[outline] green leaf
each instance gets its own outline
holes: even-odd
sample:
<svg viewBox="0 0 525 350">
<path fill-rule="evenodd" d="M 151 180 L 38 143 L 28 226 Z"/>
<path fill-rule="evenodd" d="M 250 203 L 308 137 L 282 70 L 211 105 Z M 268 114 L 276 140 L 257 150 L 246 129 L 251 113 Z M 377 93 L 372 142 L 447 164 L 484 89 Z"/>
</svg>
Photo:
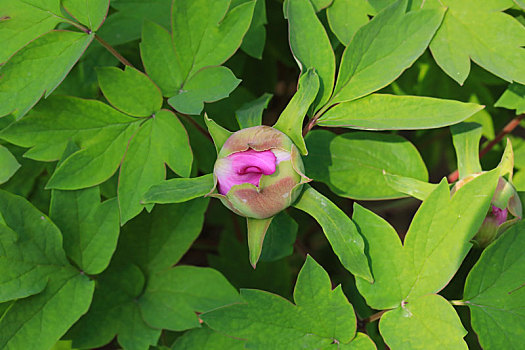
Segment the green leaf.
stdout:
<svg viewBox="0 0 525 350">
<path fill-rule="evenodd" d="M 70 267 L 61 271 L 56 272 L 49 280 L 48 284 L 42 293 L 14 302 L 0 320 L 0 348 L 8 350 L 30 349 L 39 350 L 46 350 L 52 347 L 62 336 L 88 309 L 93 295 L 94 283 L 85 276 L 80 275 L 78 271 Z"/>
<path fill-rule="evenodd" d="M 0 63 L 4 63 L 9 57 L 31 41 L 52 30 L 62 19 L 54 14 L 48 9 L 34 6 L 28 2 L 17 0 L 3 0 L 0 12 L 0 47 L 2 47 L 0 54 Z M 55 1 L 59 8 L 59 0 Z"/>
<path fill-rule="evenodd" d="M 247 218 L 248 241 L 249 255 L 250 265 L 255 269 L 260 256 L 262 251 L 264 239 L 269 226 L 272 221 L 273 217 L 263 219 L 259 219 Z"/>
<path fill-rule="evenodd" d="M 100 87 L 107 100 L 117 109 L 132 116 L 143 117 L 151 116 L 162 107 L 162 95 L 158 87 L 144 74 L 132 67 L 126 66 L 124 71 L 115 67 L 107 67 L 97 68 L 97 75 Z"/>
<path fill-rule="evenodd" d="M 140 297 L 139 304 L 144 320 L 151 326 L 155 328 L 180 331 L 201 326 L 195 312 L 206 312 L 225 305 L 236 303 L 241 301 L 237 291 L 219 272 L 210 268 L 187 266 L 179 266 L 152 275 L 148 281 L 144 294 Z"/>
<path fill-rule="evenodd" d="M 69 334 L 74 346 L 85 348 L 93 348 L 105 345 L 117 334 L 119 343 L 126 349 L 145 349 L 157 343 L 160 332 L 154 325 L 184 328 L 195 319 L 194 310 L 208 310 L 207 307 L 215 307 L 222 302 L 232 302 L 238 295 L 223 277 L 213 270 L 191 267 L 178 267 L 171 269 L 181 258 L 201 231 L 208 200 L 199 199 L 176 205 L 157 206 L 149 215 L 144 213 L 124 227 L 119 239 L 118 249 L 110 267 L 97 279 L 97 288 L 92 308 L 72 330 Z"/>
<path fill-rule="evenodd" d="M 333 344 L 331 348 L 335 348 L 343 350 L 377 350 L 375 343 L 371 340 L 369 336 L 361 332 L 357 332 L 355 338 L 350 343 L 346 344 Z"/>
<path fill-rule="evenodd" d="M 459 178 L 462 179 L 470 175 L 478 173 L 482 171 L 479 159 L 479 151 L 482 129 L 481 125 L 474 123 L 463 123 L 451 127 L 451 131 L 453 140 L 454 147 L 456 151 L 459 175 Z"/>
<path fill-rule="evenodd" d="M 173 203 L 181 203 L 196 198 L 201 197 L 209 193 L 213 187 L 213 174 L 209 174 L 194 178 L 176 178 L 168 180 L 165 180 L 151 187 L 145 194 L 141 204 L 162 203 L 162 204 Z"/>
<path fill-rule="evenodd" d="M 309 70 L 300 77 L 297 91 L 292 98 L 285 109 L 281 114 L 279 118 L 273 127 L 289 136 L 304 156 L 308 154 L 305 142 L 302 135 L 302 127 L 304 118 L 319 89 L 319 79 L 314 69 L 307 69 Z"/>
<path fill-rule="evenodd" d="M 208 130 L 213 140 L 217 153 L 219 152 L 226 141 L 233 133 L 219 125 L 215 121 L 211 119 L 205 114 L 204 119 Z"/>
<path fill-rule="evenodd" d="M 210 66 L 217 66 L 225 62 L 240 46 L 243 38 L 250 25 L 256 1 L 250 1 L 229 9 L 230 0 L 216 0 L 211 3 L 207 0 L 186 1 L 182 0 L 174 0 L 171 11 L 172 17 L 172 27 L 173 43 L 182 71 L 184 81 L 203 68 Z"/>
<path fill-rule="evenodd" d="M 315 12 L 318 12 L 325 8 L 329 7 L 332 4 L 333 0 L 310 0 L 310 1 L 313 6 L 315 10 Z"/>
<path fill-rule="evenodd" d="M 483 252 L 480 258 L 469 274 L 466 281 L 464 295 L 465 304 L 470 307 L 473 328 L 476 332 L 480 342 L 484 349 L 521 349 L 525 333 L 525 291 L 523 277 L 525 270 L 525 258 L 523 254 L 525 222 L 521 221 L 507 231 Z"/>
<path fill-rule="evenodd" d="M 73 154 L 58 166 L 47 184 L 47 188 L 70 190 L 85 188 L 100 184 L 110 178 L 119 167 L 128 145 L 129 141 L 139 126 L 140 120 L 128 117 L 97 101 L 84 100 L 64 97 L 54 99 L 54 104 L 64 102 L 65 106 L 57 107 L 57 110 L 46 109 L 34 115 L 36 120 L 41 121 L 46 132 L 40 136 L 59 135 L 59 139 L 53 141 L 59 141 L 52 150 L 55 152 L 64 149 L 66 141 L 61 138 L 68 137 L 79 138 L 81 149 Z M 57 126 L 56 121 L 53 117 L 58 109 L 62 117 L 71 117 L 66 113 L 72 111 L 80 120 L 71 128 L 72 121 L 70 118 Z M 21 123 L 20 129 L 30 128 L 34 132 L 38 132 L 26 117 L 27 123 Z M 44 146 L 37 143 L 35 149 L 27 153 L 32 155 L 32 151 L 39 151 Z M 113 114 L 114 118 L 103 113 Z M 34 144 L 33 139 L 26 142 Z M 46 156 L 48 150 L 42 150 Z M 94 129 L 87 129 L 94 124 Z M 24 135 L 24 142 L 29 135 Z M 46 138 L 43 143 L 51 141 Z M 15 128 L 16 133 L 22 131 Z"/>
<path fill-rule="evenodd" d="M 119 1 L 111 1 L 111 7 L 119 11 L 111 14 L 97 33 L 102 38 L 112 46 L 126 43 L 135 40 L 140 39 L 143 23 L 147 21 L 152 21 L 166 28 L 170 28 L 171 6 L 172 0 L 123 0 Z"/>
<path fill-rule="evenodd" d="M 395 190 L 406 194 L 410 196 L 418 199 L 422 201 L 426 199 L 431 192 L 435 189 L 437 185 L 410 178 L 397 175 L 393 175 L 385 172 L 384 176 L 386 181 L 389 186 Z"/>
<path fill-rule="evenodd" d="M 236 118 L 241 129 L 256 126 L 262 125 L 262 118 L 264 109 L 266 109 L 273 95 L 268 93 L 266 93 L 254 100 L 244 104 L 242 107 L 235 112 Z"/>
<path fill-rule="evenodd" d="M 364 245 L 363 238 L 359 234 L 355 225 L 348 217 L 348 216 L 329 200 L 310 186 L 306 185 L 304 191 L 293 206 L 308 213 L 318 221 L 322 228 L 335 253 L 339 258 L 344 267 L 355 275 L 363 278 L 369 281 L 373 281 L 368 264 L 367 258 L 364 254 Z"/>
<path fill-rule="evenodd" d="M 0 302 L 26 297 L 40 292 L 46 287 L 49 278 L 59 270 L 70 267 L 62 248 L 62 238 L 59 230 L 52 222 L 23 198 L 0 190 L 0 216 L 4 220 L 0 225 Z"/>
<path fill-rule="evenodd" d="M 468 0 L 459 2 L 447 0 L 439 2 L 449 8 L 441 26 L 430 44 L 430 48 L 437 64 L 453 79 L 462 85 L 468 76 L 470 69 L 470 59 L 480 66 L 494 74 L 510 82 L 516 81 L 525 84 L 524 45 L 525 30 L 524 26 L 511 16 L 501 12 L 512 5 L 512 1 L 496 4 L 488 2 L 482 4 L 474 0 Z"/>
<path fill-rule="evenodd" d="M 173 108 L 179 112 L 192 115 L 197 115 L 201 113 L 204 107 L 204 103 L 214 102 L 224 98 L 228 97 L 231 92 L 240 84 L 241 80 L 237 79 L 231 70 L 222 66 L 216 66 L 203 69 L 189 78 L 175 96 L 169 97 L 168 102 Z"/>
<path fill-rule="evenodd" d="M 366 248 L 366 252 L 369 258 L 371 272 L 374 277 L 374 283 L 372 284 L 360 278 L 356 278 L 356 283 L 360 293 L 365 297 L 367 304 L 376 309 L 387 309 L 396 307 L 406 298 L 407 292 L 414 280 L 408 254 L 405 250 L 395 229 L 386 221 L 379 216 L 359 205 L 355 203 L 353 208 L 354 210 L 352 218 L 365 241 Z"/>
<path fill-rule="evenodd" d="M 0 83 L 0 117 L 12 113 L 19 118 L 26 114 L 40 99 L 43 94 L 46 98 L 59 85 L 93 39 L 94 35 L 89 35 L 82 33 L 66 31 L 52 31 L 34 40 L 9 59 L 0 69 L 1 78 Z"/>
<path fill-rule="evenodd" d="M 437 189 L 423 203 L 414 218 L 406 236 L 404 245 L 412 259 L 416 270 L 417 280 L 412 287 L 409 293 L 409 297 L 413 297 L 439 291 L 448 283 L 459 267 L 472 245 L 470 241 L 475 235 L 482 223 L 488 211 L 499 176 L 499 168 L 478 177 L 470 182 L 470 186 L 465 185 L 450 198 L 447 181 L 442 181 Z"/>
<path fill-rule="evenodd" d="M 202 319 L 213 329 L 231 336 L 247 340 L 246 346 L 251 348 L 258 349 L 321 348 L 330 344 L 335 340 L 340 343 L 348 343 L 355 337 L 356 323 L 353 308 L 348 302 L 339 285 L 335 290 L 331 290 L 331 284 L 328 274 L 310 256 L 306 261 L 298 276 L 294 294 L 295 305 L 277 295 L 257 290 L 241 290 L 241 295 L 245 302 L 217 309 L 201 315 Z"/>
<path fill-rule="evenodd" d="M 407 1 L 401 0 L 382 11 L 369 22 L 358 30 L 343 54 L 335 89 L 329 105 L 353 100 L 385 87 L 398 77 L 403 71 L 412 65 L 415 61 L 425 50 L 442 20 L 445 10 L 441 9 L 421 10 L 405 13 Z"/>
<path fill-rule="evenodd" d="M 118 265 L 112 266 L 97 278 L 97 283 L 92 304 L 88 312 L 70 329 L 65 338 L 73 340 L 73 348 L 98 348 L 110 342 L 116 335 L 119 343 L 125 350 L 145 350 L 157 343 L 161 330 L 149 327 L 142 318 L 139 305 L 136 301 L 144 288 L 145 278 L 141 271 L 136 265 L 130 264 L 124 266 Z"/>
<path fill-rule="evenodd" d="M 334 83 L 335 75 L 335 56 L 327 34 L 323 26 L 319 20 L 310 1 L 298 0 L 287 0 L 285 4 L 289 23 L 289 39 L 292 52 L 303 74 L 308 75 L 307 71 L 312 67 L 319 78 L 319 92 L 313 104 L 313 109 L 317 110 L 327 102 L 331 95 Z"/>
<path fill-rule="evenodd" d="M 381 318 L 379 326 L 380 331 L 390 349 L 394 350 L 401 349 L 405 350 L 420 349 L 436 350 L 445 349 L 469 349 L 463 338 L 468 333 L 463 327 L 459 318 L 453 307 L 443 297 L 433 294 L 429 294 L 415 299 L 403 306 L 387 312 Z"/>
<path fill-rule="evenodd" d="M 253 269 L 249 262 L 249 255 L 246 241 L 241 243 L 233 234 L 228 234 L 228 231 L 224 231 L 221 235 L 218 250 L 218 255 L 214 254 L 207 255 L 209 265 L 219 271 L 237 288 L 258 288 L 282 295 L 288 296 L 291 292 L 290 288 L 292 281 L 292 272 L 285 258 L 278 261 L 270 262 L 259 261 L 257 269 Z M 219 215 L 229 215 L 226 208 L 221 207 L 221 211 Z M 210 206 L 211 211 L 214 207 Z"/>
<path fill-rule="evenodd" d="M 371 307 L 379 309 L 393 308 L 408 300 L 409 305 L 415 298 L 431 293 L 436 293 L 448 284 L 472 246 L 471 240 L 481 225 L 489 209 L 490 204 L 499 176 L 499 168 L 479 176 L 466 184 L 451 197 L 445 180 L 427 197 L 415 215 L 402 246 L 396 233 L 388 223 L 374 214 L 359 207 L 355 207 L 354 219 L 367 245 L 367 253 L 370 259 L 370 267 L 374 277 L 373 285 L 357 276 L 357 286 Z"/>
<path fill-rule="evenodd" d="M 298 225 L 293 218 L 289 216 L 286 212 L 281 212 L 274 217 L 267 231 L 264 239 L 264 243 L 261 255 L 259 261 L 273 261 L 281 259 L 292 254 L 293 252 L 293 248 L 296 238 L 298 229 Z"/>
<path fill-rule="evenodd" d="M 153 22 L 145 21 L 142 30 L 142 40 L 140 44 L 140 50 L 141 56 L 145 69 L 149 76 L 160 88 L 164 96 L 169 97 L 177 94 L 183 82 L 182 72 L 172 42 L 171 34 L 161 26 Z"/>
<path fill-rule="evenodd" d="M 472 103 L 463 103 L 458 101 L 416 96 L 401 96 L 381 94 L 373 94 L 357 100 L 341 103 L 327 111 L 319 120 L 318 125 L 333 127 L 343 127 L 366 130 L 405 130 L 438 128 L 458 123 L 479 111 L 485 107 Z"/>
<path fill-rule="evenodd" d="M 188 331 L 178 338 L 171 348 L 173 350 L 192 350 L 196 349 L 217 350 L 222 350 L 226 349 L 231 350 L 243 350 L 245 341 L 226 336 L 220 333 L 214 331 L 207 327 L 203 327 L 201 328 L 193 329 Z"/>
<path fill-rule="evenodd" d="M 62 248 L 62 238 L 60 232 L 52 222 L 23 198 L 0 190 L 0 216 L 2 223 L 0 227 L 0 267 L 1 285 L 0 300 L 4 301 L 19 298 L 6 309 L 0 319 L 0 348 L 5 349 L 49 349 L 88 308 L 93 294 L 94 282 L 83 276 L 69 264 Z"/>
<path fill-rule="evenodd" d="M 264 50 L 266 39 L 266 32 L 265 25 L 267 24 L 266 11 L 266 2 L 263 0 L 256 0 L 253 16 L 250 26 L 245 36 L 241 45 L 241 49 L 249 55 L 253 57 L 258 59 L 262 59 L 262 55 Z"/>
<path fill-rule="evenodd" d="M 496 102 L 494 105 L 496 107 L 500 107 L 510 109 L 516 109 L 516 115 L 525 113 L 525 86 L 517 83 L 513 83 L 509 85 L 509 86 Z"/>
<path fill-rule="evenodd" d="M 307 175 L 315 180 L 324 182 L 330 187 L 332 191 L 340 196 L 356 199 L 386 199 L 403 197 L 405 195 L 394 190 L 386 183 L 383 172 L 424 181 L 428 178 L 426 167 L 417 150 L 410 142 L 401 137 L 396 135 L 367 132 L 360 132 L 348 133 L 337 136 L 329 131 L 321 130 L 315 130 L 307 135 L 307 143 L 310 153 L 304 160 Z"/>
<path fill-rule="evenodd" d="M 73 17 L 93 31 L 95 31 L 99 29 L 106 17 L 109 6 L 109 0 L 62 0 L 62 4 L 68 13 Z"/>
<path fill-rule="evenodd" d="M 69 258 L 75 262 L 78 267 L 88 274 L 99 274 L 107 267 L 116 248 L 119 231 L 119 212 L 117 200 L 114 198 L 100 203 L 100 192 L 98 186 L 83 190 L 69 191 L 53 190 L 51 195 L 50 216 L 56 224 L 60 227 L 63 234 L 64 248 Z"/>
<path fill-rule="evenodd" d="M 182 124 L 174 114 L 167 110 L 161 110 L 152 118 L 143 123 L 138 131 L 130 141 L 120 169 L 118 189 L 118 198 L 122 225 L 142 211 L 143 207 L 141 200 L 150 187 L 164 180 L 166 175 L 165 163 L 174 171 L 183 176 L 189 176 L 193 159 L 193 156 L 186 131 Z"/>
<path fill-rule="evenodd" d="M 7 182 L 16 172 L 21 166 L 11 152 L 4 146 L 0 145 L 0 165 L 1 163 L 0 172 L 0 184 Z"/>
<path fill-rule="evenodd" d="M 126 262 L 130 261 L 137 265 L 148 275 L 152 274 L 158 271 L 167 269 L 178 262 L 201 232 L 204 219 L 204 214 L 207 208 L 209 200 L 200 198 L 185 203 L 156 206 L 151 213 L 143 213 L 136 218 L 123 228 L 120 236 L 117 254 L 121 254 Z"/>
<path fill-rule="evenodd" d="M 330 7 L 327 10 L 327 16 L 329 25 L 332 31 L 341 43 L 346 46 L 348 45 L 359 28 L 368 23 L 369 19 L 367 14 L 370 13 L 370 6 L 366 0 L 359 0 L 355 1 L 351 0 L 334 0 Z"/>
<path fill-rule="evenodd" d="M 31 148 L 24 156 L 28 158 L 43 161 L 54 161 L 60 159 L 69 140 L 77 144 L 82 148 L 89 148 L 101 140 L 117 138 L 119 134 L 125 133 L 128 128 L 134 128 L 136 119 L 129 117 L 98 101 L 81 99 L 73 97 L 55 96 L 44 101 L 34 108 L 28 116 L 0 131 L 0 138 L 22 147 Z"/>
</svg>

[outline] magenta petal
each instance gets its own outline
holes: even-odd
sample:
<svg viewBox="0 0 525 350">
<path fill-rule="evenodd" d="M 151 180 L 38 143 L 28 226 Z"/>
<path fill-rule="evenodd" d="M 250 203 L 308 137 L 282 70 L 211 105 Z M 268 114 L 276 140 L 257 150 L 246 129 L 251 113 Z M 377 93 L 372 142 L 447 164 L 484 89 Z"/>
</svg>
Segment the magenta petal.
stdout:
<svg viewBox="0 0 525 350">
<path fill-rule="evenodd" d="M 492 208 L 492 214 L 495 218 L 498 225 L 500 225 L 506 221 L 507 219 L 508 213 L 507 209 L 502 209 L 497 207 L 493 205 Z"/>
<path fill-rule="evenodd" d="M 256 151 L 252 149 L 231 154 L 227 158 L 233 161 L 233 169 L 237 174 L 252 173 L 261 173 L 265 175 L 269 175 L 275 173 L 276 163 L 276 158 L 271 150 L 261 151 Z"/>
<path fill-rule="evenodd" d="M 225 158 L 218 160 L 216 166 L 215 173 L 217 177 L 219 193 L 226 195 L 232 187 L 239 184 L 248 183 L 258 186 L 262 175 L 269 175 L 274 173 L 276 168 L 276 157 L 270 150 L 262 151 L 257 151 L 250 149 L 245 151 L 234 153 Z"/>
</svg>

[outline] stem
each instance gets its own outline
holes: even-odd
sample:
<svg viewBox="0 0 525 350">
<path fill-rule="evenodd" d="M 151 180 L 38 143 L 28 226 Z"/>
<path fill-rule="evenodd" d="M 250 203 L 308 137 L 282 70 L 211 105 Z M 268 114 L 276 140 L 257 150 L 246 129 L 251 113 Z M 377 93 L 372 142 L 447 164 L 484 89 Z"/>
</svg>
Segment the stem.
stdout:
<svg viewBox="0 0 525 350">
<path fill-rule="evenodd" d="M 384 313 L 385 313 L 390 310 L 383 310 L 379 312 L 378 312 L 363 320 L 363 322 L 368 323 L 374 322 L 380 319 Z"/>
<path fill-rule="evenodd" d="M 451 304 L 457 306 L 466 306 L 466 303 L 464 301 L 458 300 L 454 300 L 450 301 Z"/>
<path fill-rule="evenodd" d="M 327 110 L 329 105 L 327 104 L 312 117 L 308 123 L 304 128 L 302 134 L 304 138 L 310 130 L 316 125 L 318 120 L 326 110 Z"/>
<path fill-rule="evenodd" d="M 196 128 L 199 132 L 205 136 L 211 141 L 213 142 L 213 140 L 211 136 L 208 131 L 207 131 L 191 117 L 189 115 L 177 112 L 175 113 L 183 117 Z"/>
<path fill-rule="evenodd" d="M 123 64 L 130 67 L 135 68 L 130 62 L 114 49 L 111 45 L 95 34 L 95 39 L 103 46 L 115 57 Z"/>
<path fill-rule="evenodd" d="M 495 138 L 491 141 L 480 151 L 479 156 L 480 158 L 487 154 L 491 149 L 503 139 L 506 135 L 510 133 L 519 125 L 521 120 L 525 118 L 525 114 L 521 114 L 510 121 L 498 134 Z M 453 171 L 447 178 L 449 183 L 457 181 L 459 176 L 458 170 Z"/>
</svg>

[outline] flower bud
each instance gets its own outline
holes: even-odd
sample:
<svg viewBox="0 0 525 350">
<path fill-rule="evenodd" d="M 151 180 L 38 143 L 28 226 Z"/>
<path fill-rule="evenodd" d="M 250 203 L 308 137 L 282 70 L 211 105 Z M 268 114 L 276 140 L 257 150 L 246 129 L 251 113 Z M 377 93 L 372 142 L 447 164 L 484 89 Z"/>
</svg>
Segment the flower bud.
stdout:
<svg viewBox="0 0 525 350">
<path fill-rule="evenodd" d="M 227 139 L 219 153 L 214 168 L 214 176 L 215 186 L 210 195 L 219 198 L 229 209 L 242 216 L 259 219 L 268 218 L 287 208 L 295 201 L 300 193 L 303 184 L 311 180 L 304 175 L 304 167 L 299 151 L 287 135 L 273 128 L 266 126 L 257 126 L 236 131 Z"/>
<path fill-rule="evenodd" d="M 486 216 L 482 225 L 474 238 L 475 243 L 481 248 L 485 248 L 507 229 L 522 218 L 522 204 L 517 192 L 512 183 L 507 180 L 503 177 L 500 177 L 493 196 L 490 209 Z M 451 194 L 453 194 L 465 184 L 481 174 L 477 173 L 468 176 L 457 182 L 452 189 Z"/>
</svg>

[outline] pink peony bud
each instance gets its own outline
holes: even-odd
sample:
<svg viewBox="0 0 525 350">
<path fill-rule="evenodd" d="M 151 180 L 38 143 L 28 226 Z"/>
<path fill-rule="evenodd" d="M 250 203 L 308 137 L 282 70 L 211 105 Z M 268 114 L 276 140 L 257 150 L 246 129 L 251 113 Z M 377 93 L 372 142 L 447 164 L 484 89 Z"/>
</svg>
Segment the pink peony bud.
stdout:
<svg viewBox="0 0 525 350">
<path fill-rule="evenodd" d="M 491 207 L 481 227 L 476 234 L 474 240 L 479 247 L 484 248 L 492 242 L 502 233 L 516 222 L 522 218 L 522 204 L 517 192 L 512 183 L 500 176 L 495 192 L 491 201 Z M 457 182 L 452 189 L 451 193 L 452 195 L 465 184 L 480 175 L 482 173 L 477 173 L 468 176 Z M 509 220 L 509 212 L 513 216 Z"/>
<path fill-rule="evenodd" d="M 285 134 L 273 128 L 266 126 L 259 126 L 240 130 L 233 134 L 227 139 L 219 153 L 214 169 L 214 177 L 217 190 L 214 189 L 210 195 L 220 198 L 225 205 L 237 214 L 247 217 L 259 219 L 271 217 L 291 205 L 297 198 L 304 183 L 310 181 L 304 174 L 304 168 L 301 157 L 297 148 Z"/>
</svg>

